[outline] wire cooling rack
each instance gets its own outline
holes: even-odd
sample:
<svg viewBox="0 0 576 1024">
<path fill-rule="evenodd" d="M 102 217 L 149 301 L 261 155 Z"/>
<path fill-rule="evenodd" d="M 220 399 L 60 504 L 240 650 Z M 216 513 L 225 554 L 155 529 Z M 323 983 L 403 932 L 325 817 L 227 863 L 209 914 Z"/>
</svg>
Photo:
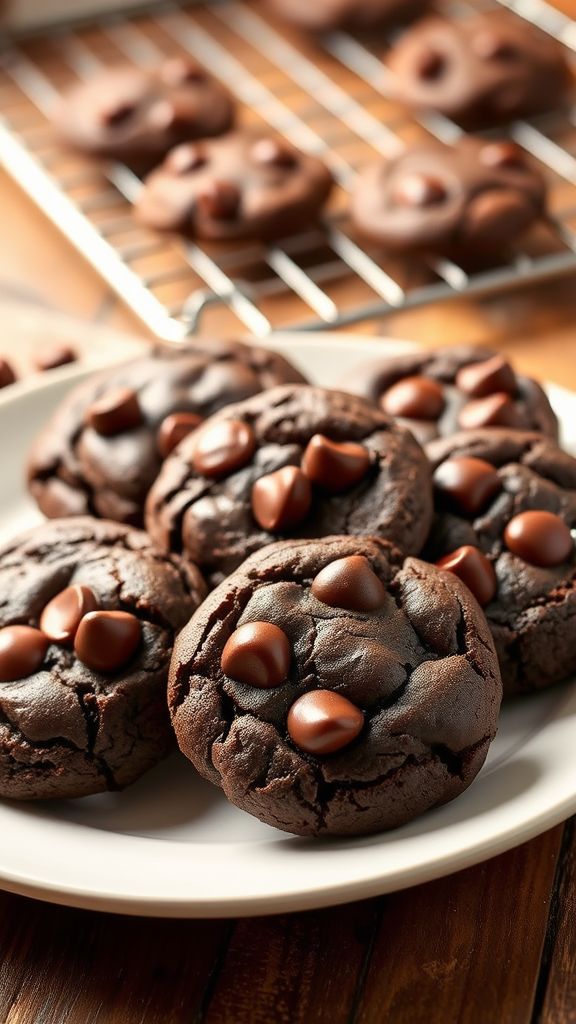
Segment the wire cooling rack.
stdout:
<svg viewBox="0 0 576 1024">
<path fill-rule="evenodd" d="M 389 39 L 372 33 L 369 40 L 336 31 L 315 42 L 268 20 L 257 0 L 214 0 L 210 3 L 167 3 L 148 5 L 144 12 L 108 15 L 94 22 L 47 28 L 41 34 L 13 39 L 0 56 L 0 160 L 13 177 L 147 326 L 159 336 L 176 340 L 204 326 L 214 306 L 230 331 L 241 325 L 258 337 L 280 327 L 322 329 L 380 318 L 388 312 L 464 295 L 487 293 L 576 271 L 576 111 L 568 109 L 509 126 L 509 134 L 538 160 L 550 185 L 551 222 L 534 232 L 510 259 L 486 271 L 473 273 L 445 259 L 402 260 L 360 247 L 348 229 L 346 196 L 361 165 L 377 156 L 393 157 L 408 143 L 431 135 L 447 142 L 457 137 L 460 129 L 440 115 L 415 118 L 388 99 L 381 58 Z M 139 65 L 154 65 L 163 56 L 185 52 L 198 59 L 236 95 L 245 126 L 267 124 L 302 149 L 325 158 L 339 185 L 324 222 L 315 229 L 277 244 L 198 245 L 152 233 L 135 224 L 130 206 L 142 183 L 122 164 L 99 165 L 63 149 L 49 121 L 54 102 L 71 83 L 123 58 Z M 503 5 L 531 20 L 576 52 L 576 23 L 542 0 L 504 0 Z M 498 6 L 497 0 L 438 0 L 438 8 L 453 17 Z"/>
</svg>

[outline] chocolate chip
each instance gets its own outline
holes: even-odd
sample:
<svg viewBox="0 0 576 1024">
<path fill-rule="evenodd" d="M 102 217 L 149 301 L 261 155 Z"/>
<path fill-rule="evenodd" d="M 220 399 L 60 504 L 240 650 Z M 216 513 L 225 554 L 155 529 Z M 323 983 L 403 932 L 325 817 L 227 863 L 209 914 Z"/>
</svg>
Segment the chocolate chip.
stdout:
<svg viewBox="0 0 576 1024">
<path fill-rule="evenodd" d="M 136 113 L 137 106 L 133 103 L 129 102 L 120 102 L 115 105 L 102 111 L 102 122 L 109 127 L 118 127 L 122 125 Z"/>
<path fill-rule="evenodd" d="M 557 566 L 571 559 L 574 549 L 574 544 L 569 527 L 560 517 L 550 512 L 532 510 L 518 514 L 508 524 L 504 533 L 505 544 L 511 552 L 530 564 L 538 567 L 549 568 Z"/>
<path fill-rule="evenodd" d="M 312 492 L 310 482 L 299 467 L 287 466 L 260 478 L 253 484 L 251 501 L 254 518 L 262 528 L 270 532 L 280 532 L 300 525 L 307 518 L 312 502 Z"/>
<path fill-rule="evenodd" d="M 397 382 L 380 397 L 380 406 L 388 415 L 430 421 L 438 420 L 444 409 L 445 400 L 442 386 L 434 380 L 421 376 L 414 376 L 405 378 Z"/>
<path fill-rule="evenodd" d="M 290 709 L 287 722 L 289 735 L 296 746 L 309 753 L 319 755 L 326 755 L 337 751 L 353 742 L 361 732 L 364 725 L 364 713 L 344 696 L 328 690 L 313 690 L 299 697 Z"/>
<path fill-rule="evenodd" d="M 186 57 L 176 57 L 165 61 L 161 69 L 161 77 L 164 82 L 169 85 L 175 87 L 189 83 L 199 83 L 205 80 L 206 74 L 202 67 Z"/>
<path fill-rule="evenodd" d="M 470 364 L 461 368 L 458 372 L 456 378 L 456 387 L 473 398 L 482 398 L 498 392 L 514 396 L 517 391 L 517 381 L 516 376 L 511 366 L 503 356 L 497 355 L 487 360 Z"/>
<path fill-rule="evenodd" d="M 141 425 L 143 419 L 137 393 L 129 388 L 118 388 L 108 392 L 92 403 L 86 413 L 86 423 L 102 436 L 114 436 L 131 430 Z"/>
<path fill-rule="evenodd" d="M 471 239 L 492 244 L 496 241 L 506 242 L 520 233 L 534 216 L 533 205 L 521 191 L 514 191 L 510 188 L 488 189 L 471 200 L 466 209 L 464 231 Z"/>
<path fill-rule="evenodd" d="M 372 612 L 382 607 L 386 600 L 386 590 L 365 556 L 355 555 L 336 560 L 323 568 L 313 581 L 311 587 L 312 594 L 319 600 L 332 607 L 361 612 Z"/>
<path fill-rule="evenodd" d="M 241 197 L 240 191 L 234 184 L 221 181 L 207 184 L 205 189 L 196 199 L 197 206 L 204 217 L 216 220 L 235 220 L 239 212 Z"/>
<path fill-rule="evenodd" d="M 166 160 L 166 166 L 179 175 L 183 175 L 199 169 L 207 163 L 206 157 L 200 146 L 195 144 L 185 144 L 177 147 L 170 153 Z"/>
<path fill-rule="evenodd" d="M 466 585 L 481 606 L 484 607 L 492 601 L 497 592 L 497 579 L 493 565 L 483 553 L 471 545 L 464 545 L 441 559 L 436 563 L 438 567 L 455 575 Z"/>
<path fill-rule="evenodd" d="M 15 681 L 31 675 L 40 669 L 48 648 L 48 640 L 40 630 L 25 625 L 15 625 L 0 629 L 0 682 L 6 682 Z"/>
<path fill-rule="evenodd" d="M 5 358 L 0 358 L 0 388 L 3 388 L 16 382 L 16 375 L 10 363 Z"/>
<path fill-rule="evenodd" d="M 83 617 L 98 608 L 98 601 L 94 593 L 90 588 L 79 585 L 73 585 L 68 587 L 49 602 L 43 610 L 40 620 L 40 630 L 52 641 L 64 644 L 72 642 Z"/>
<path fill-rule="evenodd" d="M 458 418 L 459 425 L 462 429 L 467 430 L 491 426 L 507 427 L 521 429 L 524 424 L 521 414 L 509 394 L 502 393 L 496 393 L 483 398 L 468 402 L 460 411 Z"/>
<path fill-rule="evenodd" d="M 518 56 L 518 50 L 510 41 L 503 38 L 495 32 L 487 31 L 483 31 L 473 35 L 471 41 L 474 52 L 482 59 L 489 60 L 501 59 L 506 60 L 512 59 Z"/>
<path fill-rule="evenodd" d="M 472 457 L 454 457 L 445 461 L 434 472 L 433 483 L 442 503 L 450 509 L 469 515 L 474 516 L 484 510 L 490 501 L 502 489 L 502 482 L 495 468 L 484 460 Z"/>
<path fill-rule="evenodd" d="M 78 627 L 74 642 L 74 650 L 79 659 L 89 668 L 95 671 L 104 673 L 117 671 L 130 661 L 141 644 L 142 632 L 140 621 L 133 614 L 117 611 L 93 611 L 83 617 Z"/>
<path fill-rule="evenodd" d="M 422 208 L 443 202 L 447 195 L 446 189 L 441 181 L 428 174 L 413 172 L 402 177 L 393 189 L 392 198 L 396 204 L 407 207 Z"/>
<path fill-rule="evenodd" d="M 256 439 L 253 428 L 246 422 L 239 420 L 222 420 L 222 421 L 208 425 L 199 432 L 193 451 L 193 465 L 196 471 L 205 477 L 214 478 L 229 474 L 249 464 L 256 448 Z"/>
<path fill-rule="evenodd" d="M 297 161 L 295 152 L 280 140 L 276 139 L 262 138 L 255 142 L 251 149 L 250 154 L 255 163 L 266 166 L 267 165 L 285 168 L 296 167 Z"/>
<path fill-rule="evenodd" d="M 35 356 L 34 361 L 35 368 L 41 372 L 47 371 L 76 362 L 77 357 L 75 352 L 70 346 L 63 344 L 55 344 L 46 346 Z"/>
<path fill-rule="evenodd" d="M 320 433 L 312 437 L 305 450 L 302 460 L 302 470 L 311 482 L 330 493 L 338 493 L 352 488 L 364 479 L 370 467 L 370 458 L 368 450 L 360 444 L 349 442 L 335 442 Z"/>
<path fill-rule="evenodd" d="M 184 438 L 202 423 L 202 418 L 199 414 L 182 412 L 168 415 L 161 423 L 157 433 L 157 446 L 161 457 L 165 459 Z"/>
<path fill-rule="evenodd" d="M 292 655 L 289 641 L 286 635 L 279 627 L 267 622 L 244 623 L 230 636 L 224 648 L 221 659 L 221 669 L 230 679 L 262 689 L 277 687 L 286 680 L 290 667 Z"/>
<path fill-rule="evenodd" d="M 487 143 L 482 148 L 479 155 L 481 163 L 488 167 L 495 168 L 503 167 L 526 168 L 526 163 L 523 152 L 514 142 L 495 142 L 493 143 Z"/>
<path fill-rule="evenodd" d="M 444 56 L 437 51 L 431 49 L 427 49 L 419 54 L 415 70 L 416 74 L 421 78 L 427 81 L 431 81 L 440 78 L 446 69 L 446 60 Z"/>
</svg>

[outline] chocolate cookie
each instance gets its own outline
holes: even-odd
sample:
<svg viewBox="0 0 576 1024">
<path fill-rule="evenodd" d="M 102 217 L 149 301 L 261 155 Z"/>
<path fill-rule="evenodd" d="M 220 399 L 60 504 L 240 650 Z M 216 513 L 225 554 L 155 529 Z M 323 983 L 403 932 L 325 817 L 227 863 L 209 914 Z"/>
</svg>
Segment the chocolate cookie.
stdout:
<svg viewBox="0 0 576 1024">
<path fill-rule="evenodd" d="M 429 6 L 429 0 L 316 0 L 312 3 L 308 0 L 267 0 L 268 6 L 280 16 L 304 29 L 312 31 L 327 31 L 334 28 L 343 27 L 362 30 L 376 26 L 406 21 L 419 15 Z"/>
<path fill-rule="evenodd" d="M 331 191 L 333 180 L 328 168 L 317 158 L 299 151 L 283 138 L 263 131 L 230 134 L 220 139 L 179 146 L 171 152 L 162 165 L 147 178 L 136 204 L 136 215 L 146 226 L 163 231 L 177 232 L 193 238 L 222 241 L 255 238 L 265 240 L 280 238 L 305 228 L 317 218 Z"/>
<path fill-rule="evenodd" d="M 221 411 L 181 444 L 166 461 L 149 495 L 146 508 L 146 526 L 161 549 L 181 552 L 202 567 L 214 585 L 239 566 L 245 557 L 279 537 L 323 537 L 331 534 L 374 535 L 390 540 L 404 553 L 417 553 L 424 543 L 430 523 L 431 503 L 429 468 L 423 452 L 410 433 L 364 401 L 339 392 L 303 386 L 280 387 Z"/>
<path fill-rule="evenodd" d="M 173 744 L 166 704 L 166 683 L 175 634 L 201 602 L 206 589 L 196 568 L 158 554 L 146 534 L 118 524 L 86 518 L 46 523 L 0 548 L 0 796 L 21 799 L 66 798 L 122 788 L 134 781 L 168 753 Z"/>
<path fill-rule="evenodd" d="M 99 373 L 70 392 L 37 438 L 29 458 L 29 487 L 43 513 L 51 518 L 87 513 L 136 525 L 143 523 L 143 501 L 165 458 L 184 435 L 223 406 L 246 398 L 279 383 L 302 382 L 304 377 L 281 356 L 267 349 L 230 341 L 200 339 L 172 349 L 160 346 L 145 358 Z"/>
<path fill-rule="evenodd" d="M 492 254 L 499 255 L 545 213 L 546 188 L 543 178 L 524 152 L 512 142 L 464 137 L 452 146 L 433 141 L 407 150 L 392 161 L 380 160 L 366 167 L 356 179 L 351 202 L 352 223 L 364 237 L 384 248 L 399 252 L 430 252 L 448 255 L 462 262 L 472 262 Z"/>
<path fill-rule="evenodd" d="M 108 68 L 72 88 L 59 105 L 55 115 L 56 124 L 63 138 L 77 149 L 94 156 L 115 159 L 141 170 L 156 166 L 170 149 L 182 142 L 222 134 L 231 128 L 234 118 L 234 106 L 229 95 L 211 75 L 191 59 L 179 57 L 165 60 L 158 68 L 148 70 L 129 65 Z"/>
<path fill-rule="evenodd" d="M 498 654 L 506 693 L 533 691 L 560 682 L 576 672 L 576 460 L 540 434 L 500 430 L 479 430 L 436 441 L 427 447 L 435 472 L 436 514 L 426 556 L 450 569 L 467 583 L 484 606 Z"/>
<path fill-rule="evenodd" d="M 429 352 L 418 351 L 404 356 L 369 360 L 347 374 L 341 385 L 371 401 L 410 429 L 421 443 L 425 444 L 439 436 L 451 435 L 460 430 L 490 427 L 503 427 L 538 431 L 555 439 L 558 435 L 558 422 L 545 393 L 535 380 L 516 374 L 506 358 L 489 349 L 469 346 L 458 346 Z"/>
<path fill-rule="evenodd" d="M 412 27 L 398 42 L 386 61 L 391 75 L 391 95 L 415 109 L 436 111 L 453 119 L 468 129 L 487 127 L 553 109 L 568 91 L 570 77 L 563 49 L 553 38 L 514 14 L 500 10 L 451 21 L 436 17 L 429 18 Z"/>
<path fill-rule="evenodd" d="M 389 546 L 370 538 L 329 537 L 322 540 L 277 543 L 252 556 L 211 595 L 178 637 L 170 670 L 169 707 L 180 748 L 206 779 L 222 787 L 230 801 L 271 825 L 300 835 L 361 834 L 393 828 L 462 793 L 478 773 L 496 730 L 501 691 L 497 661 L 487 626 L 479 607 L 459 581 L 412 557 L 402 566 L 396 564 Z"/>
</svg>

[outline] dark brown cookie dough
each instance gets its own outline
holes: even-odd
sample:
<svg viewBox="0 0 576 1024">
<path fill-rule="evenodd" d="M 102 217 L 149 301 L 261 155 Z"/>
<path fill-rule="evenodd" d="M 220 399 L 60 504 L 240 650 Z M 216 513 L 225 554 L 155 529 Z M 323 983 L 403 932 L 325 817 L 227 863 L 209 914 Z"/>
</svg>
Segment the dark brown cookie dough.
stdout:
<svg viewBox="0 0 576 1024">
<path fill-rule="evenodd" d="M 457 346 L 427 352 L 419 351 L 403 356 L 369 360 L 348 373 L 340 385 L 369 400 L 408 427 L 423 445 L 439 436 L 447 436 L 464 429 L 499 427 L 538 431 L 555 439 L 558 435 L 558 423 L 545 392 L 535 380 L 516 374 L 506 358 L 489 349 L 469 346 Z"/>
<path fill-rule="evenodd" d="M 427 449 L 435 471 L 436 515 L 425 556 L 435 561 L 468 547 L 482 555 L 460 552 L 455 568 L 461 576 L 468 572 L 471 588 L 485 587 L 491 573 L 493 586 L 486 591 L 483 603 L 499 657 L 505 692 L 531 692 L 560 682 L 576 672 L 576 554 L 573 546 L 576 535 L 576 460 L 540 434 L 500 430 L 478 430 L 435 441 Z"/>
<path fill-rule="evenodd" d="M 146 180 L 135 207 L 137 218 L 147 226 L 162 231 L 177 232 L 193 238 L 221 241 L 255 238 L 265 240 L 275 239 L 297 232 L 316 220 L 331 191 L 333 182 L 330 171 L 321 160 L 298 150 L 284 139 L 265 131 L 230 134 L 220 139 L 178 146 Z"/>
<path fill-rule="evenodd" d="M 276 384 L 303 381 L 303 376 L 280 355 L 261 347 L 214 339 L 200 339 L 172 349 L 162 345 L 145 358 L 99 373 L 70 392 L 36 440 L 29 461 L 29 488 L 44 514 L 51 518 L 87 513 L 136 525 L 142 525 L 144 499 L 166 456 L 180 437 L 223 406 L 246 398 Z"/>
<path fill-rule="evenodd" d="M 359 30 L 406 21 L 417 16 L 429 7 L 429 0 L 313 0 L 267 0 L 267 7 L 288 21 L 308 31 L 327 31 L 334 28 L 343 27 Z"/>
<path fill-rule="evenodd" d="M 303 386 L 280 387 L 221 411 L 180 445 L 165 463 L 149 495 L 146 510 L 147 528 L 161 549 L 181 552 L 202 567 L 214 585 L 239 566 L 246 556 L 281 537 L 321 537 L 332 534 L 377 535 L 393 542 L 403 553 L 417 553 L 424 543 L 430 523 L 431 503 L 429 468 L 423 452 L 410 433 L 364 401 L 339 392 Z"/>
<path fill-rule="evenodd" d="M 64 97 L 55 113 L 55 121 L 62 137 L 75 148 L 93 156 L 119 160 L 137 169 L 146 170 L 158 164 L 168 151 L 182 142 L 223 134 L 232 127 L 234 116 L 233 102 L 222 86 L 204 68 L 187 58 L 173 58 L 165 61 L 156 69 L 148 70 L 129 65 L 108 68 L 76 86 Z"/>
<path fill-rule="evenodd" d="M 556 107 L 568 90 L 570 79 L 563 48 L 551 37 L 514 14 L 502 10 L 486 12 L 473 17 L 450 20 L 432 16 L 414 26 L 399 40 L 386 60 L 391 76 L 390 88 L 393 97 L 416 109 L 439 112 L 453 119 L 468 129 L 487 127 L 549 110 Z"/>
<path fill-rule="evenodd" d="M 465 263 L 500 254 L 545 213 L 546 193 L 544 179 L 525 153 L 512 142 L 463 137 L 451 147 L 435 141 L 408 149 L 392 161 L 380 160 L 366 167 L 357 178 L 352 196 L 351 209 L 352 221 L 361 235 L 383 248 L 400 252 L 432 252 L 448 255 Z"/>
<path fill-rule="evenodd" d="M 251 557 L 211 595 L 178 637 L 171 667 L 169 697 L 171 715 L 180 748 L 205 778 L 222 787 L 230 801 L 271 825 L 300 835 L 361 834 L 397 827 L 430 808 L 456 797 L 472 782 L 483 763 L 497 724 L 502 689 L 493 645 L 480 609 L 460 582 L 414 558 L 399 566 L 389 546 L 369 538 L 332 537 L 321 540 L 277 543 Z"/>
<path fill-rule="evenodd" d="M 167 754 L 173 745 L 166 707 L 166 684 L 174 637 L 204 597 L 205 587 L 196 568 L 175 558 L 162 556 L 152 545 L 147 535 L 118 524 L 85 517 L 48 523 L 14 539 L 0 549 L 0 796 L 21 799 L 66 798 L 122 788 L 135 780 Z"/>
</svg>

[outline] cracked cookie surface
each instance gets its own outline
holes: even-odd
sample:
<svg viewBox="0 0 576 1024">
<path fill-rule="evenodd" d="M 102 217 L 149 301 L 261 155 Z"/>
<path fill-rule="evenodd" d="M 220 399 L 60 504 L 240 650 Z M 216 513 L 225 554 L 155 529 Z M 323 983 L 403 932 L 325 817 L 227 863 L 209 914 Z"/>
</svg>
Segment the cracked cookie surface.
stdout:
<svg viewBox="0 0 576 1024">
<path fill-rule="evenodd" d="M 370 538 L 331 537 L 326 539 L 279 542 L 252 556 L 209 597 L 177 638 L 168 687 L 170 710 L 180 748 L 206 779 L 221 787 L 233 803 L 271 825 L 300 835 L 363 834 L 396 827 L 463 792 L 479 771 L 496 730 L 502 688 L 493 643 L 479 607 L 459 580 L 411 557 L 403 564 L 389 544 Z M 269 639 L 270 626 L 286 637 L 288 658 Z M 259 638 L 242 645 L 245 628 L 260 630 Z M 367 603 L 371 610 L 359 611 L 349 607 Z M 310 713 L 309 701 L 321 705 Z"/>
<path fill-rule="evenodd" d="M 174 636 L 203 598 L 206 589 L 197 569 L 174 558 L 162 556 L 152 545 L 146 534 L 118 524 L 84 517 L 46 523 L 2 546 L 0 555 L 0 796 L 24 799 L 75 797 L 126 786 L 166 755 L 174 744 L 166 707 L 166 684 Z M 44 637 L 38 626 L 52 633 L 70 610 L 52 603 L 70 592 L 70 587 L 90 596 L 92 615 L 85 615 L 83 646 L 77 621 L 70 634 L 54 642 Z M 29 637 L 44 643 L 36 663 L 10 677 L 5 640 L 17 635 L 26 626 L 26 643 L 14 648 L 11 665 L 17 655 L 30 657 Z M 116 639 L 89 638 L 85 627 L 110 620 L 111 612 L 113 626 L 128 624 L 135 637 L 136 650 L 129 635 L 127 647 L 115 649 Z M 78 656 L 76 648 L 89 660 L 108 661 L 106 672 L 91 668 Z M 45 608 L 53 608 L 48 628 Z"/>
</svg>

